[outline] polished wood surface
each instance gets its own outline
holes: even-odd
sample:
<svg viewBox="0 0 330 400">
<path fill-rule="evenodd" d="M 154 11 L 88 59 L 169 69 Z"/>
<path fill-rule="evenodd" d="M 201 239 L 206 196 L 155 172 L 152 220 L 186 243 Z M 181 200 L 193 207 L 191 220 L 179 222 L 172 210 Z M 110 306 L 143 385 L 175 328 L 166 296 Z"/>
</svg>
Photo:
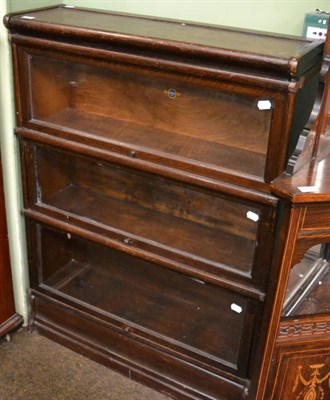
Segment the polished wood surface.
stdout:
<svg viewBox="0 0 330 400">
<path fill-rule="evenodd" d="M 304 271 L 296 267 L 313 246 L 329 243 L 330 228 L 327 213 L 330 199 L 327 190 L 327 138 L 324 121 L 327 100 L 315 107 L 321 71 L 324 93 L 328 91 L 326 64 L 329 45 L 322 42 L 216 27 L 59 6 L 5 17 L 12 44 L 17 112 L 17 130 L 20 146 L 31 287 L 32 325 L 44 334 L 94 359 L 180 399 L 203 400 L 288 400 L 290 381 L 309 374 L 308 353 L 317 361 L 321 344 L 313 345 L 314 339 L 328 341 L 328 286 L 327 261 L 313 266 L 307 263 Z M 283 306 L 293 280 L 297 289 L 309 289 L 308 298 L 294 297 L 299 302 L 291 316 L 284 315 Z M 297 161 L 292 156 L 303 128 L 312 129 Z M 317 186 L 319 190 L 294 192 L 299 179 L 307 185 Z M 299 348 L 303 365 L 302 375 L 297 374 L 298 363 L 290 351 Z M 323 285 L 317 285 L 308 281 L 315 271 L 322 271 Z M 294 396 L 305 396 L 304 388 L 296 384 Z M 293 273 L 307 275 L 303 286 Z M 289 176 L 287 166 L 289 158 L 293 173 Z M 328 361 L 324 354 L 320 364 Z"/>
<path fill-rule="evenodd" d="M 319 43 L 311 41 L 307 42 L 294 37 L 290 38 L 250 31 L 246 32 L 240 30 L 207 25 L 196 24 L 183 21 L 177 21 L 115 13 L 63 7 L 32 11 L 28 15 L 28 19 L 21 15 L 5 17 L 5 22 L 8 28 L 18 33 L 22 33 L 35 31 L 39 35 L 53 35 L 58 33 L 58 25 L 61 25 L 62 34 L 69 37 L 95 40 L 99 44 L 103 42 L 138 46 L 147 49 L 162 46 L 168 51 L 186 56 L 193 55 L 218 58 L 223 62 L 238 62 L 246 66 L 251 65 L 264 71 L 270 69 L 297 77 L 306 70 L 311 58 L 316 58 L 320 52 Z"/>
</svg>

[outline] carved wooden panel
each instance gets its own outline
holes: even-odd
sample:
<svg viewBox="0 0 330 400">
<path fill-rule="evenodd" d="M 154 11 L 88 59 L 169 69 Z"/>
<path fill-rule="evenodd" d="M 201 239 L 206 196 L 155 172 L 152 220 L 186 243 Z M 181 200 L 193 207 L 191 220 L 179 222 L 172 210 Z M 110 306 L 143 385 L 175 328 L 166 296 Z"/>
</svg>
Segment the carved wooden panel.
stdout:
<svg viewBox="0 0 330 400">
<path fill-rule="evenodd" d="M 280 326 L 279 335 L 279 339 L 284 339 L 296 337 L 302 337 L 314 335 L 319 335 L 330 334 L 330 321 L 316 321 L 303 324 L 289 324 Z"/>
</svg>

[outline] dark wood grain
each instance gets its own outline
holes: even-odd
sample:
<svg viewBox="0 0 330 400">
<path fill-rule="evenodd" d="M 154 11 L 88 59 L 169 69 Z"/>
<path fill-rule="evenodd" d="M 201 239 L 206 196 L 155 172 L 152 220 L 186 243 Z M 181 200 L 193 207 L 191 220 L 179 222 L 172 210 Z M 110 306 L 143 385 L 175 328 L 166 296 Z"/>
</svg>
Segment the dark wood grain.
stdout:
<svg viewBox="0 0 330 400">
<path fill-rule="evenodd" d="M 222 144 L 214 140 L 207 140 L 205 131 L 199 136 L 194 137 L 189 134 L 177 134 L 170 130 L 164 130 L 142 126 L 134 123 L 109 118 L 68 109 L 64 112 L 45 119 L 41 125 L 55 129 L 64 126 L 73 137 L 77 137 L 80 132 L 86 133 L 98 142 L 100 147 L 108 147 L 111 142 L 120 145 L 124 144 L 133 150 L 127 150 L 127 155 L 131 154 L 140 159 L 142 154 L 149 150 L 159 153 L 165 153 L 167 159 L 172 157 L 185 159 L 190 163 L 202 163 L 204 168 L 233 170 L 233 166 L 241 165 L 236 169 L 244 175 L 260 177 L 265 165 L 265 158 L 266 148 L 264 154 L 248 149 L 244 149 L 242 145 L 235 146 L 234 140 L 238 140 L 239 135 L 232 137 L 233 132 L 228 128 L 231 139 L 222 138 Z M 248 132 L 244 131 L 240 133 L 248 140 Z M 239 164 L 243 157 L 245 164 Z M 32 121 L 36 125 L 40 125 L 38 121 Z M 260 142 L 254 142 L 259 147 Z M 249 146 L 253 145 L 250 140 Z"/>
<path fill-rule="evenodd" d="M 109 237 L 122 241 L 131 241 L 130 247 L 137 249 L 148 249 L 154 253 L 196 267 L 209 271 L 219 276 L 230 274 L 235 274 L 239 277 L 257 282 L 263 287 L 268 273 L 263 266 L 266 260 L 272 256 L 268 254 L 269 243 L 260 241 L 258 249 L 261 256 L 255 256 L 256 250 L 255 241 L 265 233 L 273 234 L 275 209 L 235 199 L 221 196 L 216 192 L 205 190 L 154 175 L 143 173 L 91 158 L 80 157 L 75 154 L 44 147 L 35 147 L 27 143 L 24 159 L 28 170 L 35 173 L 27 175 L 28 196 L 26 206 L 33 208 L 43 207 L 42 212 L 57 213 L 56 218 L 61 217 L 66 222 L 68 218 L 87 222 L 94 231 L 99 226 L 107 230 Z"/>
</svg>

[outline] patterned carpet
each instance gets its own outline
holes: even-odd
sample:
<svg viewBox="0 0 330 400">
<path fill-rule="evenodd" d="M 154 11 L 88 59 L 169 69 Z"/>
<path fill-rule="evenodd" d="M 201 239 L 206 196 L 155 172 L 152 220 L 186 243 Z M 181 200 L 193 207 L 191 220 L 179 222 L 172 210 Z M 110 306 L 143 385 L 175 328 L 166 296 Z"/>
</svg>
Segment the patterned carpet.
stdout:
<svg viewBox="0 0 330 400">
<path fill-rule="evenodd" d="M 35 332 L 31 334 L 24 328 L 11 336 L 11 341 L 6 343 L 3 339 L 0 343 L 0 400 L 138 400 L 170 400 L 170 398 L 145 387 L 122 376 L 43 337 Z"/>
</svg>

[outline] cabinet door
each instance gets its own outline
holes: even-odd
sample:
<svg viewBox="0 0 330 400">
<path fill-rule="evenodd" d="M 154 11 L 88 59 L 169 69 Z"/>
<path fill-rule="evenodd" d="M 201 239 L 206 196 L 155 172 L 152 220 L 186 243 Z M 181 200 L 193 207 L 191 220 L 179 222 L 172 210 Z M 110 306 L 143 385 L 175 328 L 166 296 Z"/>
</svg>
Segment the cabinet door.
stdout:
<svg viewBox="0 0 330 400">
<path fill-rule="evenodd" d="M 150 344 L 177 357 L 182 358 L 210 371 L 227 370 L 244 377 L 247 373 L 248 360 L 252 351 L 253 333 L 258 330 L 261 307 L 259 303 L 238 294 L 161 266 L 89 241 L 72 234 L 28 221 L 30 250 L 30 266 L 32 287 L 58 298 L 62 301 L 97 317 L 110 325 L 112 329 L 135 340 Z"/>
<path fill-rule="evenodd" d="M 23 97 L 24 124 L 29 127 L 64 136 L 79 141 L 88 139 L 96 146 L 112 149 L 125 154 L 132 154 L 136 157 L 165 165 L 170 165 L 210 175 L 219 170 L 259 180 L 264 176 L 269 137 L 275 135 L 283 117 L 283 104 L 278 103 L 275 111 L 273 107 L 280 95 L 265 89 L 206 79 L 127 64 L 81 58 L 66 54 L 57 54 L 56 59 L 51 53 L 30 48 L 27 53 L 21 51 L 21 61 L 24 66 L 21 70 L 21 86 L 29 92 Z M 273 140 L 272 151 L 276 147 Z"/>
<path fill-rule="evenodd" d="M 156 175 L 57 149 L 24 142 L 24 158 L 27 164 L 27 207 L 108 237 L 116 247 L 125 247 L 128 252 L 137 252 L 145 257 L 151 254 L 160 262 L 168 262 L 179 268 L 207 274 L 223 281 L 225 276 L 240 282 L 252 282 L 257 286 L 261 287 L 265 284 L 272 251 L 266 252 L 271 246 L 275 213 L 273 208 L 222 196 L 218 193 L 172 180 Z M 267 236 L 270 240 L 263 240 Z"/>
</svg>

